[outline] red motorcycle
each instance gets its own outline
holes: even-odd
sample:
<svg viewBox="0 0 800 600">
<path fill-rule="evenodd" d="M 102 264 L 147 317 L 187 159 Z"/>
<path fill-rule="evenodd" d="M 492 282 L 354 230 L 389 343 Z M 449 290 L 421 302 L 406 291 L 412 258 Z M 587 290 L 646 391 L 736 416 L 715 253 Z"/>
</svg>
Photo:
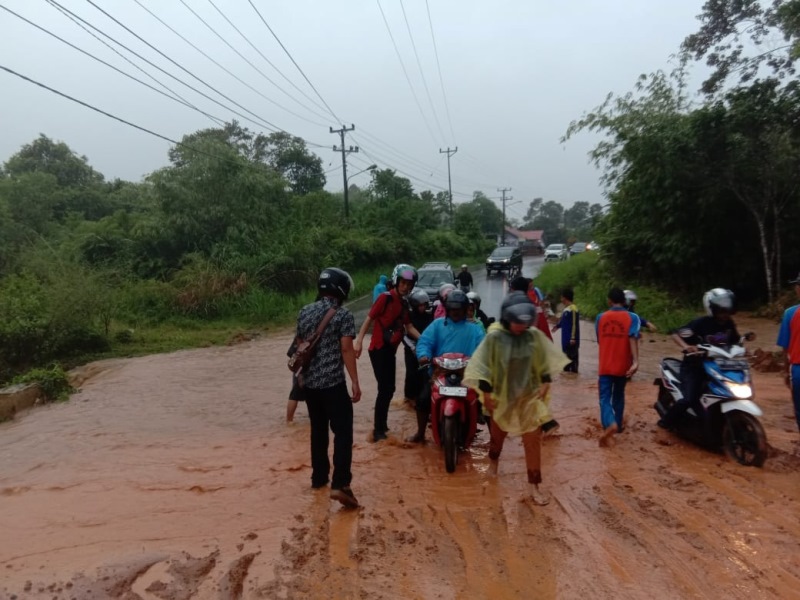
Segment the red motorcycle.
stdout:
<svg viewBox="0 0 800 600">
<path fill-rule="evenodd" d="M 478 402 L 477 393 L 472 389 L 462 385 L 464 372 L 469 360 L 468 356 L 458 353 L 447 353 L 433 359 L 434 368 L 431 385 L 431 425 L 434 441 L 444 449 L 446 470 L 449 474 L 455 471 L 459 450 L 469 447 L 476 434 L 478 418 Z"/>
</svg>

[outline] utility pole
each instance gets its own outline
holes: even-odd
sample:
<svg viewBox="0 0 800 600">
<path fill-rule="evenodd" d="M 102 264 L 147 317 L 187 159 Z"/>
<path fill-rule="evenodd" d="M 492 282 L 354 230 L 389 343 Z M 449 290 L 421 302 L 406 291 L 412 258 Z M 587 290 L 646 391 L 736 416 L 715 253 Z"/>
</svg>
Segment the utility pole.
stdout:
<svg viewBox="0 0 800 600">
<path fill-rule="evenodd" d="M 447 154 L 448 170 L 448 178 L 449 200 L 449 207 L 450 215 L 452 218 L 453 212 L 453 199 L 451 179 L 450 161 L 450 157 L 455 154 L 458 150 L 457 145 L 452 151 L 449 147 L 445 150 L 440 149 L 439 152 Z"/>
<path fill-rule="evenodd" d="M 506 198 L 506 192 L 512 190 L 512 188 L 499 188 L 496 190 L 502 193 L 502 212 L 503 214 L 501 228 L 501 238 L 502 242 L 501 245 L 505 246 L 505 239 L 506 209 L 506 204 L 507 200 L 513 199 L 513 197 Z"/>
<path fill-rule="evenodd" d="M 343 168 L 344 198 L 345 220 L 349 220 L 349 195 L 347 173 L 346 155 L 352 152 L 359 152 L 359 148 L 356 146 L 345 147 L 345 134 L 355 129 L 354 123 L 348 128 L 343 125 L 341 129 L 335 130 L 330 126 L 330 133 L 336 133 L 340 135 L 341 141 L 341 146 L 333 145 L 333 151 L 340 151 L 342 156 Z"/>
</svg>

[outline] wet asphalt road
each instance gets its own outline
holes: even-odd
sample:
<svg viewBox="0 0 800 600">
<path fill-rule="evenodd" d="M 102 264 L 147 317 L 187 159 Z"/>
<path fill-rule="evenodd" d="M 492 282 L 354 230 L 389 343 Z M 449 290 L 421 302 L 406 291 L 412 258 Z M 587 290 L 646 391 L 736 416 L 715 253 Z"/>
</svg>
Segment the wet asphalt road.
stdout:
<svg viewBox="0 0 800 600">
<path fill-rule="evenodd" d="M 484 265 L 475 265 L 469 269 L 473 273 L 474 285 L 473 289 L 481 296 L 481 309 L 490 317 L 498 317 L 501 304 L 508 291 L 508 281 L 505 275 L 495 273 L 487 279 Z M 347 307 L 353 312 L 357 328 L 363 321 L 371 304 L 371 296 L 362 298 L 351 303 Z M 539 272 L 543 264 L 543 256 L 525 256 L 524 258 L 522 274 L 527 277 L 535 277 Z"/>
</svg>

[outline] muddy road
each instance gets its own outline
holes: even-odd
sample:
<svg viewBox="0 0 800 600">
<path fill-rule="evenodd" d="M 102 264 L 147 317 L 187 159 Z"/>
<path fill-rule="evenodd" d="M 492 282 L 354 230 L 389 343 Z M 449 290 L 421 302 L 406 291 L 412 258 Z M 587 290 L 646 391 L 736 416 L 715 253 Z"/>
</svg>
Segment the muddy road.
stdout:
<svg viewBox="0 0 800 600">
<path fill-rule="evenodd" d="M 68 402 L 39 408 L 0 426 L 0 598 L 234 599 L 241 598 L 800 598 L 800 455 L 788 392 L 776 374 L 754 374 L 772 454 L 763 469 L 743 468 L 655 428 L 653 376 L 660 356 L 674 353 L 672 342 L 651 335 L 642 343 L 642 369 L 628 389 L 628 426 L 613 449 L 599 449 L 595 344 L 584 326 L 580 376 L 560 376 L 554 387 L 554 412 L 562 425 L 560 435 L 544 440 L 542 473 L 555 501 L 541 508 L 524 501 L 525 471 L 520 441 L 507 442 L 497 479 L 487 478 L 487 432 L 451 476 L 445 473 L 441 454 L 435 447 L 406 447 L 398 441 L 414 429 L 414 415 L 398 397 L 390 413 L 390 440 L 368 444 L 375 387 L 366 355 L 359 362 L 364 398 L 355 411 L 354 490 L 364 508 L 349 512 L 330 502 L 327 491 L 311 491 L 307 417 L 301 405 L 294 426 L 283 422 L 290 375 L 284 365 L 289 333 L 232 346 L 97 363 L 86 368 L 81 391 Z M 777 327 L 770 322 L 739 319 L 742 329 L 755 329 L 761 336 L 752 346 L 771 347 Z"/>
</svg>

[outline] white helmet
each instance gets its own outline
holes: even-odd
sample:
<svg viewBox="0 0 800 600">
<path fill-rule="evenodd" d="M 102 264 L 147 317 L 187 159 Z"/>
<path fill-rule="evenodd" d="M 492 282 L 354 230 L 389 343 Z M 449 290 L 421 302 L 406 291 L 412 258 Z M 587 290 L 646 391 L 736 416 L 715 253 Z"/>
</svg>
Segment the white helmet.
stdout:
<svg viewBox="0 0 800 600">
<path fill-rule="evenodd" d="M 628 305 L 638 300 L 638 296 L 636 294 L 633 290 L 624 290 L 624 294 L 626 303 Z"/>
<path fill-rule="evenodd" d="M 703 305 L 708 315 L 714 316 L 718 310 L 726 310 L 733 314 L 736 312 L 735 301 L 735 294 L 730 290 L 722 288 L 715 288 L 706 292 L 703 297 Z"/>
</svg>

